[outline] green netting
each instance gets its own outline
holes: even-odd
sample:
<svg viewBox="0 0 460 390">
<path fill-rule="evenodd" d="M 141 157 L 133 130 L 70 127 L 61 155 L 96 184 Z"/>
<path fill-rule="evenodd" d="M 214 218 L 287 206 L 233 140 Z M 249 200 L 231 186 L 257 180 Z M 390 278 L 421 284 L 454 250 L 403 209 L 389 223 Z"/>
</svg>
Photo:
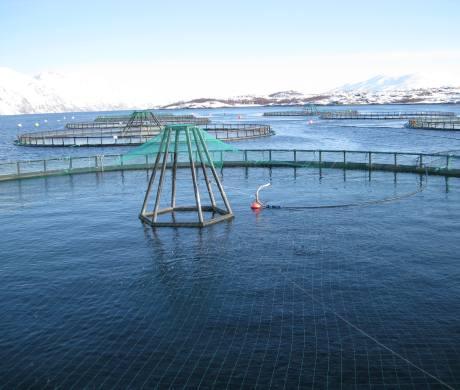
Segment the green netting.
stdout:
<svg viewBox="0 0 460 390">
<path fill-rule="evenodd" d="M 207 158 L 206 151 L 211 161 L 216 165 L 222 165 L 223 161 L 223 154 L 226 152 L 238 152 L 238 149 L 214 137 L 201 128 L 191 125 L 170 125 L 162 129 L 160 134 L 140 146 L 135 148 L 122 156 L 123 161 L 132 161 L 135 159 L 140 161 L 146 159 L 150 156 L 153 158 L 159 153 L 177 153 L 179 161 L 189 161 L 189 146 L 194 161 L 203 161 L 207 163 Z M 203 145 L 207 146 L 205 151 Z"/>
</svg>

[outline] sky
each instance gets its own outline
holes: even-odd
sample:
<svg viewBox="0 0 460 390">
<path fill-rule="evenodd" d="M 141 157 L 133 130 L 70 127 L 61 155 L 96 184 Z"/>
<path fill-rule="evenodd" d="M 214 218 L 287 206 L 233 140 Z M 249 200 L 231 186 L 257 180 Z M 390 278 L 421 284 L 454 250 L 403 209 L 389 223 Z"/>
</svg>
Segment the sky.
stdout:
<svg viewBox="0 0 460 390">
<path fill-rule="evenodd" d="M 460 31 L 457 26 L 460 4 L 459 0 L 400 0 L 372 1 L 350 0 L 308 1 L 234 0 L 230 1 L 202 0 L 189 1 L 105 0 L 0 0 L 0 66 L 31 75 L 43 72 L 57 72 L 75 80 L 104 82 L 111 86 L 116 80 L 121 88 L 142 84 L 170 99 L 211 94 L 224 96 L 254 93 L 266 93 L 294 88 L 303 92 L 316 92 L 379 75 L 397 75 L 419 73 L 442 80 L 455 76 L 460 68 Z"/>
</svg>

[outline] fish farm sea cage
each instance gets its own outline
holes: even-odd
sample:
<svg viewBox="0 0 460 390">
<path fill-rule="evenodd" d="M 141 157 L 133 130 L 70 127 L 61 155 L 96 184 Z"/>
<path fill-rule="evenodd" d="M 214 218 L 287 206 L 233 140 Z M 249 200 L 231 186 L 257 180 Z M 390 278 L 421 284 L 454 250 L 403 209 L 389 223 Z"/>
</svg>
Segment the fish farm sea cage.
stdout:
<svg viewBox="0 0 460 390">
<path fill-rule="evenodd" d="M 266 168 L 287 167 L 296 168 L 327 169 L 361 170 L 369 172 L 378 171 L 412 173 L 423 175 L 438 175 L 448 177 L 460 177 L 460 155 L 448 154 L 435 154 L 365 151 L 309 150 L 255 150 L 215 151 L 210 150 L 210 154 L 215 165 L 221 167 Z M 103 155 L 84 157 L 66 157 L 41 160 L 20 161 L 0 163 L 0 181 L 50 176 L 109 171 L 138 170 L 151 169 L 157 154 L 129 154 L 124 155 Z M 186 167 L 189 156 L 187 151 L 183 151 L 179 160 L 181 167 Z M 169 167 L 173 163 L 169 160 Z"/>
<path fill-rule="evenodd" d="M 255 150 L 223 151 L 224 165 L 216 171 L 232 207 L 236 220 L 210 229 L 195 230 L 150 228 L 138 220 L 155 163 L 155 156 L 97 156 L 93 156 L 0 164 L 0 181 L 9 168 L 10 180 L 0 182 L 2 315 L 1 320 L 3 363 L 0 369 L 4 388 L 138 388 L 339 389 L 460 389 L 458 306 L 460 179 L 453 177 L 373 170 L 394 163 L 394 153 L 314 150 Z M 167 154 L 160 208 L 196 206 L 191 166 L 177 168 L 173 199 L 173 156 Z M 418 164 L 441 169 L 460 167 L 457 156 L 396 153 L 396 168 L 420 169 Z M 251 211 L 255 193 L 264 183 L 272 183 L 259 197 L 267 210 Z M 194 221 L 194 211 L 183 210 L 177 220 L 165 212 L 158 221 Z M 205 170 L 195 167 L 200 195 L 207 193 Z M 220 158 L 214 141 L 205 143 L 216 160 Z M 339 169 L 345 164 L 364 164 L 366 170 Z M 208 182 L 217 196 L 217 182 L 208 169 Z M 155 210 L 157 187 L 153 185 L 150 212 Z M 159 165 L 154 183 L 159 183 L 162 169 Z M 225 203 L 215 197 L 218 208 Z M 180 150 L 187 148 L 182 139 Z"/>
<path fill-rule="evenodd" d="M 460 131 L 460 118 L 456 117 L 458 118 L 452 119 L 444 119 L 446 118 L 440 119 L 414 119 L 409 121 L 406 125 L 406 127 L 414 129 L 440 130 L 453 131 Z"/>
<path fill-rule="evenodd" d="M 144 122 L 140 123 L 132 122 L 130 126 L 115 127 L 107 127 L 69 128 L 61 130 L 27 133 L 19 135 L 16 141 L 17 145 L 30 146 L 53 146 L 57 147 L 68 146 L 115 146 L 138 145 L 145 143 L 151 138 L 159 134 L 161 127 Z M 270 126 L 263 124 L 223 124 L 201 125 L 201 127 L 216 138 L 227 141 L 235 141 L 269 136 L 274 134 Z"/>
<path fill-rule="evenodd" d="M 350 120 L 355 119 L 384 120 L 401 119 L 424 118 L 455 118 L 456 114 L 453 112 L 435 111 L 415 112 L 368 112 L 346 111 L 330 111 L 328 112 L 321 112 L 319 116 L 322 119 L 327 119 Z"/>
<path fill-rule="evenodd" d="M 295 116 L 317 116 L 323 111 L 319 111 L 315 105 L 311 105 L 307 107 L 305 107 L 301 110 L 295 111 L 291 110 L 281 111 L 271 111 L 265 112 L 264 111 L 263 116 L 274 117 Z"/>
<path fill-rule="evenodd" d="M 194 119 L 207 120 L 209 123 L 209 119 L 205 117 L 197 117 L 193 114 L 189 114 L 177 115 L 171 114 L 153 113 L 161 122 L 174 122 L 172 123 L 194 120 Z M 132 114 L 131 115 L 107 116 L 99 116 L 94 119 L 94 122 L 127 122 L 130 118 Z"/>
<path fill-rule="evenodd" d="M 248 124 L 211 124 L 205 125 L 200 127 L 208 132 L 218 139 L 229 141 L 233 141 L 270 136 L 275 134 L 270 125 L 256 124 Z"/>
<path fill-rule="evenodd" d="M 69 129 L 86 129 L 91 128 L 95 129 L 102 128 L 120 128 L 126 126 L 129 119 L 129 115 L 124 117 L 107 117 L 107 120 L 96 120 L 92 122 L 79 122 L 67 123 L 65 127 Z M 210 123 L 209 118 L 200 117 L 196 117 L 192 115 L 176 116 L 155 115 L 161 124 L 178 124 L 185 123 L 198 125 L 202 125 Z M 133 124 L 135 125 L 142 123 L 139 121 L 134 121 Z M 144 123 L 149 124 L 145 121 L 141 122 Z"/>
</svg>

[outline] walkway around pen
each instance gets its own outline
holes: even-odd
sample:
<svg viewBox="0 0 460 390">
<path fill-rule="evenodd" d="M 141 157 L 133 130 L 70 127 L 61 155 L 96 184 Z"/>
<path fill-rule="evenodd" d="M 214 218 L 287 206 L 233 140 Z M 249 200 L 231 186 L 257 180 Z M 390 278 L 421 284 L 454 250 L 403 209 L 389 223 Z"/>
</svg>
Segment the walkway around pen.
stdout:
<svg viewBox="0 0 460 390">
<path fill-rule="evenodd" d="M 216 152 L 212 153 L 215 164 L 224 167 L 285 167 L 300 168 L 305 167 L 319 169 L 331 168 L 349 170 L 385 171 L 435 175 L 440 175 L 448 177 L 460 177 L 460 155 L 390 152 L 368 151 L 309 150 L 274 150 L 241 150 L 237 152 Z M 20 161 L 0 163 L 0 181 L 95 172 L 133 170 L 144 170 L 152 167 L 154 160 L 154 155 L 133 156 L 113 155 L 99 155 L 86 157 L 65 157 L 40 160 Z M 183 161 L 181 166 L 189 166 Z"/>
</svg>

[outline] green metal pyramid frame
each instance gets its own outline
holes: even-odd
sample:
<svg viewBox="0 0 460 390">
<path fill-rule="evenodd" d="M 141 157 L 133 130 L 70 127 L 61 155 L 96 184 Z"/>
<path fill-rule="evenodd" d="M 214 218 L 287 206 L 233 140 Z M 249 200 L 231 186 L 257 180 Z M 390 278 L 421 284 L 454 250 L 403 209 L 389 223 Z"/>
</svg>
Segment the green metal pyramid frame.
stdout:
<svg viewBox="0 0 460 390">
<path fill-rule="evenodd" d="M 228 200 L 208 150 L 203 129 L 190 125 L 172 125 L 165 127 L 160 135 L 161 139 L 141 211 L 139 217 L 143 222 L 154 227 L 205 227 L 234 217 Z M 176 204 L 176 195 L 177 173 L 181 139 L 185 139 L 188 159 L 185 166 L 189 166 L 194 193 L 195 205 L 180 206 Z M 171 197 L 169 207 L 160 209 L 160 205 L 169 157 L 171 161 Z M 202 205 L 202 198 L 199 191 L 196 169 L 201 169 L 205 183 L 210 204 Z M 196 212 L 197 221 L 178 221 L 175 215 L 182 212 Z M 158 171 L 160 175 L 156 189 L 155 200 L 153 210 L 148 211 L 148 205 Z M 218 195 L 223 200 L 224 208 L 218 207 L 214 194 L 210 177 L 212 177 L 218 189 Z M 158 221 L 158 216 L 170 213 L 172 217 L 172 221 Z M 205 220 L 204 212 L 212 212 L 212 217 Z"/>
<path fill-rule="evenodd" d="M 137 132 L 150 131 L 152 127 L 156 128 L 161 129 L 162 125 L 160 121 L 152 112 L 148 110 L 142 111 L 134 111 L 130 116 L 122 132 L 124 135 L 128 134 L 133 131 Z"/>
</svg>

